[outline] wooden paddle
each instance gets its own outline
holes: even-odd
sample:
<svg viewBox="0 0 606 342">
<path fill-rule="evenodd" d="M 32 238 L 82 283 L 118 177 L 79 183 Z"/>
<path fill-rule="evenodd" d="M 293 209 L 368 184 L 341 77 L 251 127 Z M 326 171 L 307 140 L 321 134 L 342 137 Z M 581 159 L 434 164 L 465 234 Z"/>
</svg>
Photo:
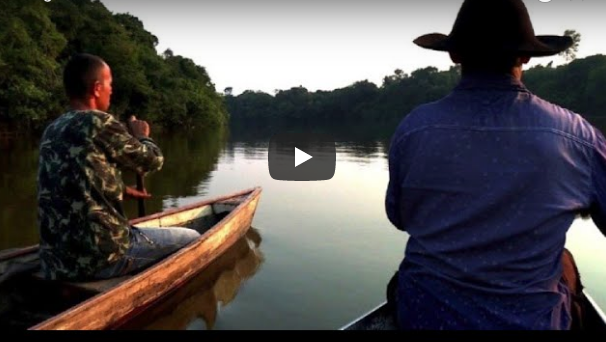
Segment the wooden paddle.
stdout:
<svg viewBox="0 0 606 342">
<path fill-rule="evenodd" d="M 146 214 L 144 199 L 139 197 L 138 202 L 138 217 L 144 217 Z M 141 192 L 145 192 L 144 182 L 143 180 L 143 176 L 137 173 L 136 178 L 136 182 L 137 190 Z"/>
<path fill-rule="evenodd" d="M 143 176 L 137 173 L 136 174 L 136 184 L 137 190 L 141 192 L 145 192 L 145 188 L 144 183 Z M 145 212 L 145 203 L 143 198 L 138 198 L 138 217 L 143 217 L 146 215 Z M 127 125 L 129 133 L 134 136 L 130 122 L 131 121 L 127 121 Z"/>
</svg>

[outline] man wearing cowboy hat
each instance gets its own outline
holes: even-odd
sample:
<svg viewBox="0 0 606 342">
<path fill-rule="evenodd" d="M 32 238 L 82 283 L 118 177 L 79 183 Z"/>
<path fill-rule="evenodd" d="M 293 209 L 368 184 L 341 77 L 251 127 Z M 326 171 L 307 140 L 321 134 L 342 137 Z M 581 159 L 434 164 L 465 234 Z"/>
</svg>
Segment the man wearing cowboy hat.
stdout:
<svg viewBox="0 0 606 342">
<path fill-rule="evenodd" d="M 600 229 L 606 231 L 606 141 L 603 135 L 579 115 L 542 99 L 531 93 L 522 82 L 522 66 L 533 57 L 556 55 L 573 45 L 569 36 L 536 36 L 526 8 L 521 0 L 465 0 L 450 34 L 429 34 L 417 38 L 414 43 L 424 48 L 448 52 L 453 62 L 462 64 L 462 79 L 452 92 L 440 100 L 419 106 L 403 119 L 392 139 L 389 155 L 389 183 L 385 202 L 388 219 L 399 229 L 409 234 L 404 259 L 399 267 L 396 297 L 398 322 L 402 329 L 571 329 L 571 296 L 569 288 L 562 280 L 562 263 L 566 234 L 575 217 L 581 212 L 589 212 Z"/>
</svg>

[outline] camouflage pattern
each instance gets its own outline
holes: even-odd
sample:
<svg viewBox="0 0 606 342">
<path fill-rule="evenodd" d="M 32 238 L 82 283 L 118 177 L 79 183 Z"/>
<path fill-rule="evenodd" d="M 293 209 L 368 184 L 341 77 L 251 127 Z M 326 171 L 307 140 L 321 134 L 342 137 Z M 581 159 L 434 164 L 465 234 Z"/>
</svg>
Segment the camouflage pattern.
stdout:
<svg viewBox="0 0 606 342">
<path fill-rule="evenodd" d="M 67 112 L 47 127 L 43 134 L 40 146 L 38 178 L 38 216 L 40 235 L 40 256 L 44 273 L 48 279 L 89 279 L 99 270 L 118 260 L 130 246 L 130 227 L 122 207 L 122 197 L 125 188 L 120 171 L 129 170 L 143 174 L 160 170 L 163 164 L 162 152 L 150 138 L 138 139 L 130 135 L 125 126 L 108 113 L 89 110 Z"/>
</svg>

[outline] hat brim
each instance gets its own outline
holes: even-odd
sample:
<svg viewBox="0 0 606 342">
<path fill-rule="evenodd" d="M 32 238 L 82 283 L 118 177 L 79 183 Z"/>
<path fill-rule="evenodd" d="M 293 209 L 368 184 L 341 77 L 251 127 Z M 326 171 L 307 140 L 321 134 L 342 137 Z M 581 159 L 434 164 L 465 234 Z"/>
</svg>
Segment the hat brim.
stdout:
<svg viewBox="0 0 606 342">
<path fill-rule="evenodd" d="M 497 47 L 496 42 L 489 40 L 472 44 L 468 43 L 464 45 L 457 42 L 449 36 L 438 33 L 431 33 L 416 38 L 413 42 L 417 45 L 423 48 L 439 51 L 468 51 L 481 52 L 486 51 L 515 53 L 533 57 L 552 56 L 560 53 L 571 47 L 574 44 L 572 38 L 568 36 L 542 35 L 536 36 L 535 39 L 515 46 L 499 45 Z"/>
</svg>

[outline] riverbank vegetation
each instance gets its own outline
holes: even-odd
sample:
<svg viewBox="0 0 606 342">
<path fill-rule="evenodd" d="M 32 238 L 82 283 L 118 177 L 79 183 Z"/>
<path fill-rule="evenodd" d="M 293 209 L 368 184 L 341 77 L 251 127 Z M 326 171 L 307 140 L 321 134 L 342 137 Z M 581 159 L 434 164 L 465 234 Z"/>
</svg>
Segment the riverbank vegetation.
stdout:
<svg viewBox="0 0 606 342">
<path fill-rule="evenodd" d="M 0 136 L 29 129 L 40 130 L 65 111 L 67 104 L 62 85 L 62 70 L 69 57 L 75 53 L 86 52 L 102 56 L 113 69 L 114 89 L 110 111 L 122 119 L 132 114 L 154 123 L 155 127 L 196 129 L 223 126 L 228 122 L 245 126 L 252 122 L 290 125 L 353 122 L 395 122 L 418 105 L 443 97 L 455 86 L 461 76 L 459 66 L 442 71 L 430 66 L 406 73 L 399 69 L 386 76 L 379 85 L 363 79 L 346 87 L 329 91 L 309 91 L 303 87 L 279 90 L 272 94 L 249 89 L 235 97 L 229 87 L 223 93 L 217 92 L 206 69 L 188 58 L 176 55 L 169 49 L 161 53 L 157 52 L 158 38 L 146 30 L 142 22 L 133 15 L 111 13 L 100 1 L 84 0 L 67 0 L 46 2 L 37 0 L 5 0 L 0 11 Z M 555 67 L 550 64 L 535 66 L 525 72 L 523 82 L 536 94 L 588 117 L 606 117 L 606 99 L 601 92 L 606 88 L 606 55 L 597 55 L 575 60 L 580 34 L 568 29 L 565 34 L 572 36 L 576 44 L 565 55 L 569 63 Z"/>
<path fill-rule="evenodd" d="M 84 52 L 98 55 L 107 61 L 112 69 L 114 82 L 111 111 L 123 119 L 128 115 L 134 114 L 143 119 L 157 123 L 166 128 L 177 127 L 211 127 L 224 124 L 229 120 L 222 95 L 217 93 L 214 85 L 204 67 L 197 65 L 190 59 L 174 54 L 169 50 L 159 54 L 156 49 L 159 39 L 144 29 L 143 23 L 137 18 L 129 14 L 113 14 L 100 1 L 82 0 L 67 0 L 47 2 L 36 0 L 5 0 L 0 11 L 0 124 L 16 129 L 39 129 L 64 112 L 67 102 L 62 85 L 62 70 L 69 57 L 75 53 Z"/>
<path fill-rule="evenodd" d="M 400 118 L 420 104 L 438 99 L 448 93 L 456 84 L 460 77 L 460 67 L 454 66 L 447 70 L 441 71 L 434 67 L 428 67 L 416 70 L 409 75 L 398 69 L 391 75 L 385 77 L 380 86 L 367 81 L 360 81 L 341 89 L 311 92 L 302 87 L 281 90 L 272 95 L 263 92 L 247 91 L 237 96 L 226 96 L 227 106 L 234 122 L 256 121 L 313 122 L 373 121 L 385 122 Z M 530 91 L 552 102 L 570 109 L 586 117 L 606 117 L 606 99 L 603 95 L 603 89 L 606 89 L 606 55 L 595 55 L 580 59 L 576 59 L 566 64 L 555 67 L 550 64 L 534 66 L 524 72 L 523 81 Z"/>
</svg>

